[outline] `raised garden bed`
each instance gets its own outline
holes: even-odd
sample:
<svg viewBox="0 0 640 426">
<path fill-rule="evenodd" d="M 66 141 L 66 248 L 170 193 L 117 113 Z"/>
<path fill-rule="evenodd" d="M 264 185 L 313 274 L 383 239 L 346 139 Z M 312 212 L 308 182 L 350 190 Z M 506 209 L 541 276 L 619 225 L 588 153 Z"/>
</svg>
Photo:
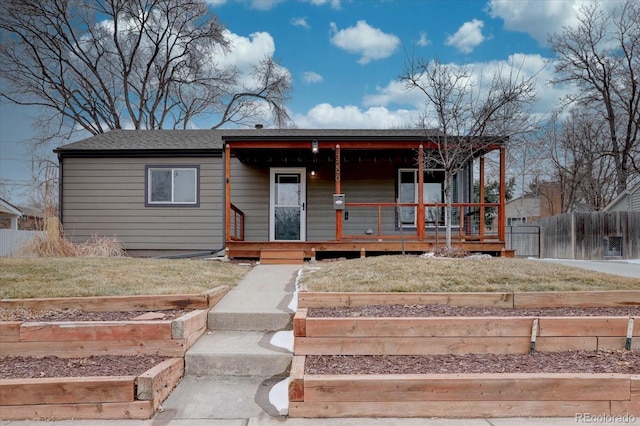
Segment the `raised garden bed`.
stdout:
<svg viewBox="0 0 640 426">
<path fill-rule="evenodd" d="M 0 420 L 40 419 L 44 420 L 79 419 L 149 419 L 181 379 L 184 372 L 184 360 L 180 358 L 172 358 L 163 361 L 138 376 L 107 376 L 0 379 Z"/>
<path fill-rule="evenodd" d="M 228 286 L 222 286 L 199 295 L 132 296 L 83 298 L 27 299 L 7 299 L 0 301 L 0 308 L 45 311 L 70 309 L 89 312 L 120 312 L 141 311 L 156 312 L 164 310 L 186 309 L 190 311 L 172 320 L 162 320 L 146 319 L 119 321 L 0 321 L 0 356 L 30 356 L 35 357 L 52 356 L 71 358 L 80 358 L 93 355 L 153 355 L 175 357 L 183 357 L 185 353 L 206 330 L 207 313 L 228 291 Z"/>
<path fill-rule="evenodd" d="M 305 357 L 340 354 L 346 358 L 357 355 L 375 355 L 386 361 L 397 355 L 419 355 L 423 364 L 428 364 L 432 355 L 456 354 L 462 356 L 454 363 L 465 364 L 464 355 L 515 354 L 568 351 L 624 350 L 631 322 L 633 352 L 640 348 L 640 320 L 632 322 L 630 316 L 541 316 L 376 317 L 350 316 L 321 318 L 307 315 L 312 307 L 421 304 L 502 308 L 632 307 L 640 305 L 640 291 L 615 291 L 611 292 L 528 293 L 386 294 L 348 293 L 299 293 L 299 309 L 294 320 L 295 345 L 289 392 L 290 401 L 289 414 L 293 417 L 459 417 L 574 416 L 578 413 L 640 416 L 640 375 L 615 373 L 518 373 L 469 373 L 464 371 L 455 373 L 383 374 L 357 374 L 313 374 L 305 371 Z"/>
<path fill-rule="evenodd" d="M 116 373 L 108 377 L 70 377 L 23 379 L 0 379 L 0 420 L 13 420 L 39 418 L 54 419 L 149 419 L 184 374 L 184 354 L 206 330 L 207 313 L 229 290 L 229 286 L 220 286 L 202 294 L 192 295 L 172 295 L 37 299 L 6 299 L 0 301 L 0 309 L 41 311 L 66 310 L 90 312 L 148 312 L 153 319 L 158 311 L 188 310 L 172 320 L 145 319 L 112 321 L 32 321 L 26 320 L 0 321 L 0 356 L 79 358 L 107 355 L 131 356 L 136 355 L 149 355 L 174 358 L 163 362 L 140 376 L 121 376 Z"/>
</svg>

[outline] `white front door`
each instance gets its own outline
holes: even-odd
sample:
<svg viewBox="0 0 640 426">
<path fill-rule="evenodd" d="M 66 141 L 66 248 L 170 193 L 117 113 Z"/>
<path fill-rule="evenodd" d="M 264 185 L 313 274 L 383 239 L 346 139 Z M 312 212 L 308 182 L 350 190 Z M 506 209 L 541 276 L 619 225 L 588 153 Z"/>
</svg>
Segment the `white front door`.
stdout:
<svg viewBox="0 0 640 426">
<path fill-rule="evenodd" d="M 306 216 L 305 212 L 306 194 L 306 168 L 272 168 L 270 172 L 270 241 L 305 241 L 306 237 Z"/>
</svg>

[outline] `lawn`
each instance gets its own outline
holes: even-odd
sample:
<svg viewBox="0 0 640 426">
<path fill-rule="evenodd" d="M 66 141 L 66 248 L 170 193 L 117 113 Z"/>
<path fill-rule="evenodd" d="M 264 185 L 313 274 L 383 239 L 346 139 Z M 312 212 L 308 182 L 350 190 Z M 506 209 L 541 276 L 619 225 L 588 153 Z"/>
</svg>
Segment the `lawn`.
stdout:
<svg viewBox="0 0 640 426">
<path fill-rule="evenodd" d="M 482 259 L 458 259 L 436 258 L 425 259 L 418 256 L 382 256 L 336 262 L 320 263 L 318 268 L 310 268 L 304 273 L 300 282 L 304 289 L 310 291 L 375 292 L 505 292 L 607 290 L 640 289 L 640 279 L 636 279 L 607 274 L 535 260 L 498 258 Z"/>
<path fill-rule="evenodd" d="M 300 282 L 305 289 L 310 291 L 437 292 L 494 292 L 539 291 L 614 290 L 631 289 L 640 290 L 640 280 L 611 275 L 534 260 L 496 258 L 486 259 L 424 259 L 417 256 L 380 256 L 361 259 L 319 263 L 306 268 Z M 19 298 L 159 294 L 198 293 L 220 285 L 235 285 L 251 268 L 247 266 L 241 266 L 228 262 L 183 259 L 179 260 L 131 258 L 72 258 L 0 258 L 0 299 Z"/>
<path fill-rule="evenodd" d="M 85 296 L 135 295 L 176 294 L 182 293 L 191 294 L 198 293 L 220 285 L 235 285 L 251 268 L 220 261 L 131 258 L 92 258 L 70 257 L 68 258 L 0 258 L 0 299 Z"/>
</svg>

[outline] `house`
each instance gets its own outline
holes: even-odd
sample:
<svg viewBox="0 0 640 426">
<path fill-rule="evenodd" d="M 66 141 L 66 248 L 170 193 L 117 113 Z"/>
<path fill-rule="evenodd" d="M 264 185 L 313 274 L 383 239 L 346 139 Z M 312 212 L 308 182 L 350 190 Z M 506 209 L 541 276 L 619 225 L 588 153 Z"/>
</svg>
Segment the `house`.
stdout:
<svg viewBox="0 0 640 426">
<path fill-rule="evenodd" d="M 544 182 L 539 184 L 536 193 L 528 193 L 508 201 L 506 204 L 506 214 L 507 226 L 516 226 L 535 222 L 540 219 L 557 215 L 562 213 L 562 205 L 561 188 L 559 184 L 555 183 Z"/>
<path fill-rule="evenodd" d="M 620 194 L 605 207 L 602 211 L 608 212 L 621 211 L 636 212 L 640 212 L 640 181 L 636 185 L 631 188 L 624 191 Z"/>
<path fill-rule="evenodd" d="M 424 169 L 423 154 L 439 147 L 439 134 L 417 129 L 374 130 L 284 129 L 255 128 L 219 130 L 116 130 L 57 148 L 60 167 L 60 190 L 59 215 L 67 237 L 81 242 L 95 235 L 116 236 L 131 255 L 144 256 L 188 254 L 226 250 L 230 257 L 266 258 L 270 252 L 293 252 L 293 256 L 312 258 L 339 253 L 343 255 L 367 252 L 424 252 L 444 243 L 444 224 L 443 171 Z M 484 181 L 484 155 L 497 149 L 500 155 L 500 183 L 504 190 L 505 150 L 502 140 L 486 144 L 455 178 L 453 214 L 453 244 L 469 251 L 499 253 L 504 249 L 504 196 L 500 203 L 473 203 L 474 164 L 478 164 L 480 177 Z M 493 231 L 484 230 L 484 208 L 498 207 L 499 226 Z"/>
<path fill-rule="evenodd" d="M 4 221 L 6 220 L 8 225 L 8 229 L 18 230 L 18 219 L 22 217 L 23 213 L 20 209 L 1 198 L 0 199 L 0 220 Z"/>
</svg>

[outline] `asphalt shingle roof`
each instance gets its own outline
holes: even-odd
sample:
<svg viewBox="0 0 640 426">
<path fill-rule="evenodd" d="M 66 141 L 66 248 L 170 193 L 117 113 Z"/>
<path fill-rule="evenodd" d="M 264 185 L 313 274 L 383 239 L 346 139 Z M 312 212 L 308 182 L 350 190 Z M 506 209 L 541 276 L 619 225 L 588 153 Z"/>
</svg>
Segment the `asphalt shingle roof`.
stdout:
<svg viewBox="0 0 640 426">
<path fill-rule="evenodd" d="M 401 140 L 419 140 L 425 137 L 425 131 L 420 129 L 251 129 L 183 130 L 115 130 L 62 146 L 54 151 L 60 153 L 83 151 L 116 151 L 139 150 L 221 150 L 223 146 L 223 139 L 235 139 L 264 140 L 266 144 L 270 140 L 302 140 L 307 139 L 338 140 L 361 139 L 376 140 L 392 139 Z M 431 136 L 439 133 L 430 131 Z"/>
</svg>

